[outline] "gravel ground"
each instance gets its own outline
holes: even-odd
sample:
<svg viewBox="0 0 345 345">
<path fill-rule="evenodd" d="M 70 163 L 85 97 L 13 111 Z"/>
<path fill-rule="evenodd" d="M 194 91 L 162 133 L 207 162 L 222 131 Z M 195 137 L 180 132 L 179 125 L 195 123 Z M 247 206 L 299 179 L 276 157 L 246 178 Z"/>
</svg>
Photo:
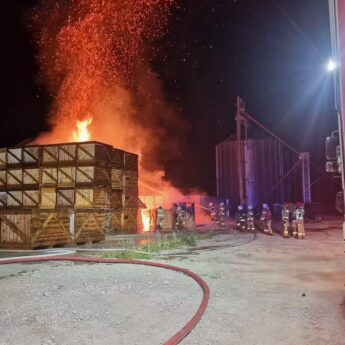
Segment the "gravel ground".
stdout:
<svg viewBox="0 0 345 345">
<path fill-rule="evenodd" d="M 277 235 L 271 237 L 260 234 L 254 242 L 251 234 L 239 234 L 219 235 L 211 240 L 203 240 L 201 245 L 225 244 L 248 243 L 244 245 L 194 253 L 170 258 L 167 263 L 187 268 L 201 275 L 208 282 L 211 292 L 211 298 L 205 315 L 193 332 L 183 341 L 183 345 L 218 344 L 270 345 L 345 345 L 345 265 L 341 230 L 330 226 L 328 231 L 316 228 L 313 232 L 309 229 L 306 240 L 284 239 Z M 72 344 L 140 344 L 147 345 L 162 344 L 189 320 L 200 303 L 202 292 L 196 283 L 184 275 L 160 269 L 140 266 L 57 263 L 0 266 L 0 344 L 45 344 L 49 345 Z"/>
</svg>

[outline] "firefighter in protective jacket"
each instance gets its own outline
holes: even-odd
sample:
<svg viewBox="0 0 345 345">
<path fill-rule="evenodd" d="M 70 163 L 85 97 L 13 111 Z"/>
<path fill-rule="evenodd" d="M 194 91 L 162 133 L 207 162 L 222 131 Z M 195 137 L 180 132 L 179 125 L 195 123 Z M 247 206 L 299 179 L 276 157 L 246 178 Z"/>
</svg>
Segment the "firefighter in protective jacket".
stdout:
<svg viewBox="0 0 345 345">
<path fill-rule="evenodd" d="M 304 207 L 303 203 L 300 202 L 296 204 L 296 215 L 297 233 L 297 238 L 300 239 L 305 239 L 304 219 Z"/>
<path fill-rule="evenodd" d="M 250 231 L 254 231 L 255 230 L 254 223 L 254 216 L 253 207 L 250 205 L 248 205 L 248 209 L 246 215 L 246 229 Z"/>
<path fill-rule="evenodd" d="M 236 213 L 236 221 L 237 229 L 241 231 L 244 231 L 246 228 L 246 214 L 244 210 L 242 205 L 239 205 L 237 209 L 238 209 Z"/>
<path fill-rule="evenodd" d="M 157 230 L 161 230 L 163 226 L 164 218 L 164 211 L 162 207 L 160 205 L 157 210 Z"/>
<path fill-rule="evenodd" d="M 271 211 L 269 207 L 265 202 L 263 205 L 260 221 L 261 220 L 263 224 L 264 233 L 269 235 L 273 235 L 273 231 L 271 226 L 272 222 L 272 215 Z"/>
<path fill-rule="evenodd" d="M 219 205 L 219 225 L 222 227 L 226 226 L 225 225 L 225 206 L 223 202 L 222 201 Z"/>
<path fill-rule="evenodd" d="M 290 214 L 289 205 L 286 203 L 284 203 L 281 213 L 282 215 L 282 219 L 284 227 L 283 232 L 283 237 L 287 238 L 288 236 L 289 238 L 289 232 L 290 218 Z"/>
<path fill-rule="evenodd" d="M 212 223 L 215 224 L 217 223 L 217 214 L 215 206 L 211 201 L 209 204 L 209 211 Z"/>
<path fill-rule="evenodd" d="M 176 212 L 176 228 L 181 229 L 185 228 L 185 213 L 181 206 L 179 205 L 177 205 Z"/>
</svg>

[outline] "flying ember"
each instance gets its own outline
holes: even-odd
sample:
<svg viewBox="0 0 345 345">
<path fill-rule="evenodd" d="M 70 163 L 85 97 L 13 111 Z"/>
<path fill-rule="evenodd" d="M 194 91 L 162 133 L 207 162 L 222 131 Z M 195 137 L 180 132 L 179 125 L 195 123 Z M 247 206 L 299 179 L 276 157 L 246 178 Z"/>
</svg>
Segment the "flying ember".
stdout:
<svg viewBox="0 0 345 345">
<path fill-rule="evenodd" d="M 91 133 L 88 127 L 92 122 L 94 120 L 91 118 L 89 118 L 83 121 L 77 121 L 76 126 L 77 128 L 73 132 L 72 140 L 75 142 L 82 142 L 90 140 L 91 136 Z"/>
</svg>

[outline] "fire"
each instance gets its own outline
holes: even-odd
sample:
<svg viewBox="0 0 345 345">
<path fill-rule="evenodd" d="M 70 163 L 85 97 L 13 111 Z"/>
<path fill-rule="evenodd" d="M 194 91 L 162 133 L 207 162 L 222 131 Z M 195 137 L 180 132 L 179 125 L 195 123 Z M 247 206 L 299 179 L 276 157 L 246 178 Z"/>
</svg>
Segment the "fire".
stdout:
<svg viewBox="0 0 345 345">
<path fill-rule="evenodd" d="M 141 212 L 142 221 L 143 225 L 143 231 L 146 232 L 150 230 L 150 218 L 148 214 L 148 210 L 146 209 L 142 209 Z"/>
<path fill-rule="evenodd" d="M 90 118 L 83 121 L 77 121 L 76 125 L 77 129 L 74 131 L 73 132 L 72 140 L 76 142 L 82 142 L 90 140 L 91 134 L 89 128 L 88 130 L 88 126 L 92 123 L 93 119 L 91 118 Z"/>
</svg>

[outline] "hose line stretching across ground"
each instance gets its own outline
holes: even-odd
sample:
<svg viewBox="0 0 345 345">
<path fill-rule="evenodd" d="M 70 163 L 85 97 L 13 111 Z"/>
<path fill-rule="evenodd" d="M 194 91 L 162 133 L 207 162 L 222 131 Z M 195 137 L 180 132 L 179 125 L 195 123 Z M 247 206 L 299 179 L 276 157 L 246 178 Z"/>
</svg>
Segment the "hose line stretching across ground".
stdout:
<svg viewBox="0 0 345 345">
<path fill-rule="evenodd" d="M 36 262 L 59 261 L 82 262 L 88 262 L 110 264 L 130 264 L 148 266 L 171 270 L 184 274 L 196 281 L 203 290 L 203 298 L 197 310 L 191 319 L 174 335 L 163 344 L 166 345 L 174 345 L 178 344 L 188 335 L 201 319 L 206 309 L 209 300 L 210 294 L 209 288 L 205 281 L 201 277 L 189 270 L 182 268 L 170 265 L 152 262 L 135 260 L 110 259 L 78 257 L 67 257 L 32 257 L 7 259 L 0 261 L 0 265 L 11 264 L 31 263 Z"/>
</svg>

